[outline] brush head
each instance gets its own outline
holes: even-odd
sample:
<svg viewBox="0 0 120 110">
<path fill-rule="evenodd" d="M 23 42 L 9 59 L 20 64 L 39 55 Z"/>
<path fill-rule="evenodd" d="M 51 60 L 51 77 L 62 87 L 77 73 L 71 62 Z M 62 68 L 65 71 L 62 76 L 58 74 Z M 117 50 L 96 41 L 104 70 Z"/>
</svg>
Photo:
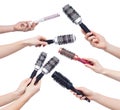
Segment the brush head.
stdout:
<svg viewBox="0 0 120 110">
<path fill-rule="evenodd" d="M 72 84 L 69 79 L 68 79 L 60 73 L 56 71 L 52 74 L 52 76 L 51 77 L 58 83 L 62 86 L 67 89 L 71 89 L 72 85 Z"/>
<path fill-rule="evenodd" d="M 71 59 L 74 59 L 75 55 L 76 54 L 72 52 L 63 48 L 60 48 L 59 51 L 60 54 L 65 56 Z"/>
<path fill-rule="evenodd" d="M 33 22 L 38 23 L 43 22 L 48 20 L 53 19 L 60 16 L 60 14 L 56 13 L 57 14 L 53 14 L 39 19 Z"/>
<path fill-rule="evenodd" d="M 55 39 L 55 43 L 59 45 L 65 44 L 72 43 L 76 40 L 76 36 L 72 34 L 68 34 L 66 35 L 61 35 L 56 37 Z"/>
<path fill-rule="evenodd" d="M 38 58 L 35 64 L 37 69 L 39 69 L 43 64 L 47 56 L 47 53 L 43 52 L 42 51 Z"/>
<path fill-rule="evenodd" d="M 69 90 L 71 90 L 79 95 L 85 96 L 83 92 L 74 88 L 73 84 L 71 83 L 69 79 L 68 79 L 60 73 L 56 71 L 52 74 L 52 76 L 51 77 L 59 84 L 63 87 Z M 90 102 L 90 101 L 86 96 L 85 99 L 86 101 Z"/>
<path fill-rule="evenodd" d="M 76 12 L 77 11 L 73 9 L 73 7 L 68 4 L 63 7 L 63 11 L 73 23 L 78 24 L 80 24 L 82 21 L 81 16 Z"/>
<path fill-rule="evenodd" d="M 51 58 L 43 67 L 42 71 L 45 75 L 46 74 L 52 71 L 52 68 L 53 70 L 58 63 L 59 63 L 59 59 L 58 58 L 54 56 L 54 57 Z"/>
</svg>

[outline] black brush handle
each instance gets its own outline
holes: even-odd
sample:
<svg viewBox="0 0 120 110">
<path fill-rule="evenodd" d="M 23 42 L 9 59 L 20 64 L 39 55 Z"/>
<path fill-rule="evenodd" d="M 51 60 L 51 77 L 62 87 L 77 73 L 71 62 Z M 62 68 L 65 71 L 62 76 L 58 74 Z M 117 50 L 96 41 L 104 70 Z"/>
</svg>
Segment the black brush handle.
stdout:
<svg viewBox="0 0 120 110">
<path fill-rule="evenodd" d="M 36 80 L 34 84 L 37 84 L 38 82 L 44 75 L 45 74 L 41 73 L 36 77 Z"/>
<path fill-rule="evenodd" d="M 45 40 L 45 43 L 46 41 L 49 45 L 50 44 L 54 43 L 54 40 Z"/>
<path fill-rule="evenodd" d="M 76 95 L 80 95 L 85 96 L 83 92 L 74 88 L 72 90 L 76 93 L 78 94 Z M 85 100 L 89 102 L 90 102 L 90 98 L 89 100 L 86 96 L 85 99 Z"/>
<path fill-rule="evenodd" d="M 32 79 L 36 76 L 37 72 L 37 70 L 34 70 L 31 75 L 30 78 Z"/>
<path fill-rule="evenodd" d="M 78 95 L 82 95 L 85 96 L 82 91 L 78 90 L 76 90 L 76 92 Z M 85 99 L 85 100 L 89 102 L 90 102 L 90 98 L 89 100 L 86 96 Z"/>
<path fill-rule="evenodd" d="M 79 25 L 86 33 L 91 32 L 88 28 L 84 23 L 80 23 Z"/>
</svg>

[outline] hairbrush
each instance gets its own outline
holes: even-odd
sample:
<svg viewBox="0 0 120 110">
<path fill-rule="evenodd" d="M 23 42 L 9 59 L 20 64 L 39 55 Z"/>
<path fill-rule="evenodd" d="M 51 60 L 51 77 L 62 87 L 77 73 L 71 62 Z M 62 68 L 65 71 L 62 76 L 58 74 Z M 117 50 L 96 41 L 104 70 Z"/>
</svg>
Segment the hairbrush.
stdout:
<svg viewBox="0 0 120 110">
<path fill-rule="evenodd" d="M 35 64 L 35 67 L 30 77 L 31 78 L 33 79 L 36 75 L 38 70 L 41 68 L 47 56 L 47 53 L 43 52 L 42 51 L 38 58 Z"/>
<path fill-rule="evenodd" d="M 73 43 L 76 39 L 75 35 L 71 34 L 68 34 L 64 35 L 60 35 L 54 38 L 55 39 L 46 40 L 47 43 L 50 44 L 54 43 L 60 45 L 71 43 Z"/>
<path fill-rule="evenodd" d="M 85 32 L 87 33 L 90 32 L 90 31 L 86 25 L 82 22 L 82 20 L 81 16 L 77 13 L 75 9 L 73 9 L 73 7 L 68 4 L 63 7 L 63 11 L 68 17 L 72 22 L 80 26 L 84 31 Z"/>
<path fill-rule="evenodd" d="M 79 56 L 72 52 L 63 48 L 60 48 L 59 51 L 60 54 L 65 56 L 73 60 L 79 61 L 80 62 L 84 64 L 88 64 L 93 65 L 93 63 L 92 62 L 87 60 L 83 58 L 80 58 Z"/>
<path fill-rule="evenodd" d="M 53 57 L 43 66 L 42 71 L 41 73 L 37 75 L 36 80 L 34 84 L 38 83 L 38 81 L 45 75 L 43 74 L 47 74 L 51 72 L 59 62 L 59 59 L 58 58 L 54 56 L 55 57 Z"/>
<path fill-rule="evenodd" d="M 85 96 L 83 92 L 79 90 L 76 89 L 70 81 L 69 79 L 64 76 L 59 72 L 55 71 L 52 75 L 51 77 L 58 83 L 62 86 L 69 90 L 71 90 L 76 93 L 78 94 L 76 95 L 80 95 Z M 85 99 L 85 100 L 89 102 L 90 102 L 90 98 L 89 100 L 86 96 Z"/>
</svg>

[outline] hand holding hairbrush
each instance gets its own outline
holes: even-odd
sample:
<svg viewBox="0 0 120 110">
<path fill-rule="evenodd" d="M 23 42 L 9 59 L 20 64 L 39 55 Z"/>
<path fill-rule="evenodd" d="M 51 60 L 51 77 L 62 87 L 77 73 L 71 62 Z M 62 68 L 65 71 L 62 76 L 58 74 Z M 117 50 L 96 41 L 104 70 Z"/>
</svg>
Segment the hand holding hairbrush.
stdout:
<svg viewBox="0 0 120 110">
<path fill-rule="evenodd" d="M 65 56 L 69 58 L 80 62 L 84 64 L 88 64 L 93 65 L 93 63 L 92 62 L 85 59 L 79 57 L 79 56 L 72 52 L 63 48 L 60 48 L 59 51 L 60 54 Z"/>
<path fill-rule="evenodd" d="M 73 23 L 78 24 L 86 33 L 90 32 L 90 31 L 86 25 L 82 22 L 82 20 L 81 16 L 77 13 L 75 9 L 73 9 L 73 7 L 68 4 L 63 7 L 63 11 Z"/>
<path fill-rule="evenodd" d="M 64 76 L 60 73 L 56 71 L 52 74 L 52 76 L 51 77 L 58 83 L 62 86 L 69 90 L 71 90 L 79 95 L 85 96 L 83 92 L 79 90 L 76 89 L 70 81 L 69 79 Z M 89 100 L 86 96 L 85 99 L 86 101 L 90 102 L 90 98 Z"/>
</svg>

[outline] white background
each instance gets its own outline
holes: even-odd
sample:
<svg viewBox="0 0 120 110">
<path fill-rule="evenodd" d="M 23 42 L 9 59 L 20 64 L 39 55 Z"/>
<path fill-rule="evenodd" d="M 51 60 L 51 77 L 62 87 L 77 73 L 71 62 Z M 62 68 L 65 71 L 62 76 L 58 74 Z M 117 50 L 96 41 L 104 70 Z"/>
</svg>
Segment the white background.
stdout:
<svg viewBox="0 0 120 110">
<path fill-rule="evenodd" d="M 28 103 L 21 109 L 24 110 L 32 110 L 36 109 L 45 110 L 54 110 L 58 109 L 59 110 L 63 109 L 70 110 L 108 110 L 108 109 L 92 101 L 89 104 L 85 101 L 81 101 L 78 99 L 70 92 L 66 89 L 62 87 L 54 81 L 51 77 L 52 74 L 55 70 L 60 72 L 70 79 L 74 86 L 81 86 L 86 87 L 92 90 L 113 98 L 120 98 L 120 87 L 119 82 L 98 74 L 87 68 L 79 62 L 71 60 L 59 54 L 58 51 L 61 46 L 75 53 L 81 57 L 93 58 L 98 60 L 104 67 L 110 68 L 115 70 L 119 70 L 120 61 L 118 59 L 102 50 L 93 47 L 85 40 L 83 35 L 79 26 L 77 26 L 70 21 L 62 11 L 62 7 L 68 4 L 72 5 L 82 17 L 84 23 L 92 30 L 101 34 L 111 43 L 115 45 L 120 47 L 120 35 L 119 31 L 120 21 L 120 16 L 119 11 L 120 9 L 119 4 L 119 0 L 98 0 L 100 1 L 94 0 L 18 0 L 2 0 L 0 3 L 0 25 L 8 25 L 16 23 L 19 21 L 30 20 L 35 20 L 51 14 L 58 13 L 60 14 L 60 17 L 55 19 L 40 23 L 35 29 L 34 31 L 28 32 L 18 32 L 3 34 L 0 35 L 0 44 L 5 44 L 14 42 L 31 37 L 38 35 L 42 35 L 50 39 L 55 37 L 59 35 L 68 34 L 72 33 L 76 35 L 77 39 L 75 43 L 64 45 L 59 46 L 54 44 L 39 48 L 31 47 L 27 47 L 7 57 L 0 60 L 0 94 L 4 94 L 15 90 L 23 79 L 28 78 L 34 69 L 34 65 L 39 55 L 43 51 L 49 54 L 47 55 L 46 63 L 51 57 L 55 56 L 60 59 L 60 63 L 52 72 L 45 76 L 43 78 L 40 92 L 30 99 Z"/>
</svg>

